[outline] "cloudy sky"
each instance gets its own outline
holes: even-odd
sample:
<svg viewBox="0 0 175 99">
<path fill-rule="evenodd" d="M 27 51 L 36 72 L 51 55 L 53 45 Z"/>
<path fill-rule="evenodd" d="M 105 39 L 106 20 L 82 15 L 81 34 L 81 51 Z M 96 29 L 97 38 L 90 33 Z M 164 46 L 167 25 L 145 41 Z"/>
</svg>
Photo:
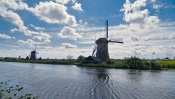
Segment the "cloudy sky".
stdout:
<svg viewBox="0 0 175 99">
<path fill-rule="evenodd" d="M 38 53 L 39 52 L 38 56 L 45 58 L 65 58 L 69 55 L 71 55 L 75 58 L 80 55 L 86 56 L 91 55 L 94 45 L 95 40 L 101 37 L 105 37 L 105 20 L 109 20 L 109 38 L 113 40 L 122 40 L 124 44 L 109 43 L 109 50 L 110 58 L 122 58 L 126 57 L 135 56 L 142 58 L 163 58 L 168 57 L 173 58 L 175 55 L 175 1 L 173 0 L 105 0 L 0 0 L 0 57 L 17 57 L 21 54 L 21 57 L 26 57 L 34 49 L 34 45 L 36 44 Z"/>
</svg>

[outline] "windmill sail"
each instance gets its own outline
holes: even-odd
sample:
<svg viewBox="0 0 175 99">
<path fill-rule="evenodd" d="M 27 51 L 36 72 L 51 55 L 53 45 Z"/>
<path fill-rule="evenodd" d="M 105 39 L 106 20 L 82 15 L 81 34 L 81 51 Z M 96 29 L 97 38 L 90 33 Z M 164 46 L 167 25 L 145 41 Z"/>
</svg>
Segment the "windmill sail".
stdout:
<svg viewBox="0 0 175 99">
<path fill-rule="evenodd" d="M 124 43 L 120 41 L 117 41 L 109 40 L 108 35 L 108 19 L 106 22 L 106 38 L 100 38 L 97 40 L 96 41 L 97 46 L 96 49 L 96 57 L 102 61 L 103 63 L 103 61 L 107 61 L 109 58 L 108 48 L 108 44 L 109 42 L 118 43 Z M 93 55 L 95 53 L 94 49 L 93 51 Z"/>
<path fill-rule="evenodd" d="M 37 58 L 38 51 L 37 53 L 36 49 L 36 45 L 35 43 L 35 47 L 33 51 L 31 51 L 30 58 L 30 60 L 36 60 Z"/>
<path fill-rule="evenodd" d="M 97 48 L 96 44 L 94 44 L 94 48 L 92 54 L 93 57 L 94 55 L 94 54 Z"/>
</svg>

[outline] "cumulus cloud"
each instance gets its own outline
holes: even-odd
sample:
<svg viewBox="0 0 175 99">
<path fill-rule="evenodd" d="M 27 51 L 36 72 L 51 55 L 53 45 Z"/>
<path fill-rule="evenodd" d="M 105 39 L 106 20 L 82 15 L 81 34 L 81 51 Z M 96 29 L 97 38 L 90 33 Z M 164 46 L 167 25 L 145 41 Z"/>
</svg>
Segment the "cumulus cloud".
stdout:
<svg viewBox="0 0 175 99">
<path fill-rule="evenodd" d="M 151 0 L 152 3 L 156 2 L 156 0 Z"/>
<path fill-rule="evenodd" d="M 159 9 L 163 6 L 161 5 L 153 4 L 152 7 L 155 9 Z"/>
<path fill-rule="evenodd" d="M 25 41 L 23 40 L 18 40 L 17 44 L 18 43 L 20 45 L 30 45 L 31 46 L 35 44 L 35 42 L 31 39 L 29 39 Z"/>
<path fill-rule="evenodd" d="M 136 35 L 132 35 L 131 38 L 131 40 L 135 41 L 139 41 L 139 37 Z"/>
<path fill-rule="evenodd" d="M 76 26 L 77 24 L 76 25 L 76 21 L 75 17 L 67 13 L 67 7 L 61 4 L 59 4 L 51 1 L 49 2 L 41 2 L 33 8 L 29 8 L 29 11 L 33 12 L 39 19 L 44 21 L 48 23 L 55 24 L 63 24 L 71 26 Z"/>
<path fill-rule="evenodd" d="M 38 30 L 36 31 L 34 31 L 30 30 L 24 25 L 24 21 L 21 18 L 15 11 L 18 10 L 25 10 L 27 11 L 31 9 L 29 9 L 27 4 L 22 2 L 22 0 L 1 0 L 0 3 L 1 4 L 0 9 L 0 15 L 5 21 L 9 22 L 14 25 L 18 27 L 16 28 L 14 28 L 10 30 L 12 33 L 17 32 L 21 32 L 28 36 L 31 36 L 31 39 L 25 40 L 27 41 L 21 40 L 20 40 L 16 43 L 21 44 L 28 44 L 30 45 L 35 43 L 36 44 L 43 44 L 52 42 L 50 40 L 50 38 L 51 38 L 49 34 L 41 32 L 45 29 L 44 28 L 33 26 L 35 25 L 30 24 L 30 26 L 34 28 L 36 30 Z M 7 35 L 2 34 L 1 36 L 7 39 L 9 39 L 11 38 Z M 13 38 L 15 37 L 10 37 Z M 38 31 L 40 31 L 38 32 L 37 31 Z"/>
<path fill-rule="evenodd" d="M 28 7 L 28 5 L 27 4 L 22 2 L 22 0 L 2 0 L 0 1 L 1 7 L 1 8 L 15 10 L 21 10 L 29 8 Z"/>
<path fill-rule="evenodd" d="M 56 2 L 62 4 L 66 4 L 70 1 L 72 0 L 55 0 Z"/>
<path fill-rule="evenodd" d="M 1 15 L 4 19 L 5 20 L 17 26 L 18 26 L 18 27 L 20 31 L 24 31 L 28 28 L 24 26 L 24 23 L 18 14 L 10 10 L 0 10 L 0 17 Z"/>
<path fill-rule="evenodd" d="M 31 45 L 29 46 L 36 44 L 47 44 L 51 42 L 50 40 L 51 36 L 49 34 L 45 33 L 39 33 L 39 34 L 32 37 L 32 39 L 29 39 L 25 41 L 26 40 L 18 40 L 18 42 L 17 43 L 21 45 Z"/>
<path fill-rule="evenodd" d="M 143 6 L 144 8 L 147 4 L 146 5 L 146 0 L 137 0 L 133 3 L 130 2 L 130 0 L 126 0 L 126 2 L 123 6 L 124 8 L 120 10 L 124 12 L 124 17 L 123 19 L 127 22 L 131 24 L 136 24 L 140 26 L 140 28 L 156 28 L 158 23 L 159 23 L 159 18 L 156 16 L 150 16 L 149 13 L 148 9 L 143 9 Z"/>
<path fill-rule="evenodd" d="M 146 41 L 152 40 L 154 38 L 148 37 L 143 37 L 143 40 Z"/>
<path fill-rule="evenodd" d="M 175 33 L 169 35 L 169 39 L 175 39 Z"/>
<path fill-rule="evenodd" d="M 62 43 L 61 46 L 65 48 L 77 48 L 77 45 L 69 44 L 71 43 Z"/>
<path fill-rule="evenodd" d="M 12 37 L 8 35 L 5 34 L 1 34 L 0 32 L 0 38 L 3 39 L 14 39 L 16 37 Z"/>
<path fill-rule="evenodd" d="M 32 24 L 28 25 L 30 26 L 36 30 L 38 31 L 42 31 L 46 29 L 44 28 L 35 26 Z"/>
<path fill-rule="evenodd" d="M 76 32 L 75 28 L 67 27 L 69 26 L 64 26 L 62 30 L 61 30 L 59 34 L 58 32 L 58 37 L 63 38 L 67 38 L 71 39 L 76 40 L 79 38 L 83 38 L 82 37 L 80 34 L 76 33 Z"/>
<path fill-rule="evenodd" d="M 73 7 L 72 5 L 72 8 L 79 11 L 83 11 L 83 10 L 80 3 L 75 3 Z"/>
<path fill-rule="evenodd" d="M 49 34 L 45 33 L 42 33 L 38 34 L 38 35 L 33 37 L 33 39 L 36 43 L 41 44 L 50 43 L 51 41 L 50 40 L 51 36 Z"/>
<path fill-rule="evenodd" d="M 27 7 L 28 6 L 24 7 L 22 5 L 25 5 L 21 0 L 12 1 L 12 3 L 8 3 L 11 1 L 7 0 L 7 1 L 2 0 L 4 1 L 0 1 L 1 4 L 2 2 L 2 5 L 4 4 L 4 6 L 1 6 L 0 7 L 0 15 L 4 20 L 13 24 L 14 25 L 18 27 L 16 28 L 14 28 L 10 30 L 10 31 L 14 33 L 15 32 L 21 32 L 28 36 L 31 36 L 35 34 L 38 34 L 38 32 L 32 31 L 27 28 L 24 24 L 24 22 L 19 15 L 15 12 L 13 10 L 19 9 L 21 10 Z M 16 8 L 15 5 L 12 5 L 15 3 L 16 4 Z M 12 11 L 12 7 L 14 7 L 13 9 Z M 21 7 L 20 4 L 22 4 Z"/>
</svg>

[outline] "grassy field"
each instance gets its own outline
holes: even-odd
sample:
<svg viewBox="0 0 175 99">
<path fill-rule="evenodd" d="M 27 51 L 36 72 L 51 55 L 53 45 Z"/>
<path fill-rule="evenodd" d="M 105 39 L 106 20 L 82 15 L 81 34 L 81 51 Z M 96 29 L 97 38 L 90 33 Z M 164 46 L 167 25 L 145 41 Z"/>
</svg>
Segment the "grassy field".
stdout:
<svg viewBox="0 0 175 99">
<path fill-rule="evenodd" d="M 156 63 L 158 63 L 163 67 L 161 68 L 174 69 L 175 69 L 175 60 L 161 60 Z"/>
<path fill-rule="evenodd" d="M 162 60 L 156 60 L 152 62 L 149 62 L 149 60 L 141 59 L 140 59 L 136 57 L 133 57 L 129 58 L 120 60 L 112 59 L 102 63 L 103 64 L 83 64 L 82 61 L 84 59 L 70 59 L 72 60 L 66 59 L 51 59 L 35 60 L 29 60 L 13 59 L 0 59 L 0 61 L 14 62 L 31 63 L 48 64 L 52 64 L 69 65 L 75 65 L 85 67 L 106 68 L 113 68 L 128 69 L 132 69 L 149 70 L 161 70 L 162 68 L 165 69 L 175 69 L 175 60 L 170 60 L 166 59 Z"/>
</svg>

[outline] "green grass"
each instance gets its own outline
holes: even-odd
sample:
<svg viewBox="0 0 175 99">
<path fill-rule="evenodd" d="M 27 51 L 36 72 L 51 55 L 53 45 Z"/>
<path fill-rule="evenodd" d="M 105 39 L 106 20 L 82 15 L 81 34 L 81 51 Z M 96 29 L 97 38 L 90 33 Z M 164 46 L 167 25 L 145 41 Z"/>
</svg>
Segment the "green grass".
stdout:
<svg viewBox="0 0 175 99">
<path fill-rule="evenodd" d="M 0 99 L 2 99 L 2 92 L 0 90 Z"/>
<path fill-rule="evenodd" d="M 111 68 L 128 69 L 132 69 L 149 70 L 161 70 L 162 68 L 165 69 L 175 69 L 175 60 L 158 60 L 153 62 L 149 62 L 146 60 L 140 59 L 136 57 L 131 57 L 131 58 L 119 60 L 112 59 L 105 62 L 101 64 L 82 64 L 81 61 L 83 60 L 73 59 L 70 60 L 66 59 L 51 59 L 35 60 L 28 60 L 12 59 L 3 59 L 5 60 L 0 59 L 0 61 L 15 62 L 30 63 L 47 64 L 51 64 L 68 65 L 75 65 L 83 67 L 87 67 L 104 68 Z"/>
<path fill-rule="evenodd" d="M 163 67 L 161 68 L 174 69 L 175 69 L 175 60 L 160 60 L 158 63 Z"/>
</svg>

